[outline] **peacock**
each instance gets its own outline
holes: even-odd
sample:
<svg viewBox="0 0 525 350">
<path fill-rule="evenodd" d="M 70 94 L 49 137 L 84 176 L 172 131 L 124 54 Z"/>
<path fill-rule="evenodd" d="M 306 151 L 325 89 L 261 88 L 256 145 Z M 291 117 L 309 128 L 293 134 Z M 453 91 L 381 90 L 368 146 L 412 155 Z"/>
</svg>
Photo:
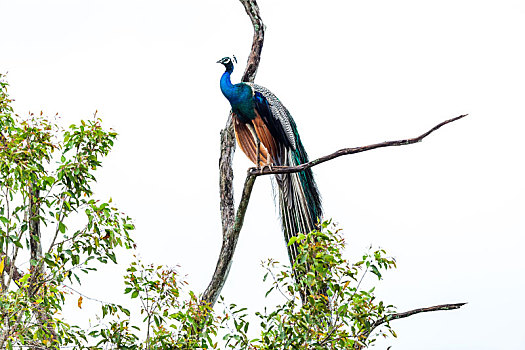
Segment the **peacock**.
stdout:
<svg viewBox="0 0 525 350">
<path fill-rule="evenodd" d="M 234 62 L 235 58 L 225 57 L 217 62 L 225 65 L 225 71 L 220 80 L 220 87 L 223 94 L 231 104 L 233 123 L 236 139 L 239 146 L 246 155 L 257 167 L 274 166 L 295 166 L 308 162 L 308 156 L 302 144 L 295 122 L 290 113 L 278 98 L 268 89 L 253 83 L 243 82 L 236 84 L 232 84 L 231 75 L 234 69 Z M 297 244 L 288 245 L 290 239 L 300 233 L 308 233 L 316 227 L 316 223 L 322 218 L 322 208 L 320 195 L 311 168 L 300 172 L 288 174 L 276 174 L 275 179 L 277 184 L 280 215 L 284 237 L 288 252 L 289 259 L 292 267 L 297 257 Z"/>
</svg>

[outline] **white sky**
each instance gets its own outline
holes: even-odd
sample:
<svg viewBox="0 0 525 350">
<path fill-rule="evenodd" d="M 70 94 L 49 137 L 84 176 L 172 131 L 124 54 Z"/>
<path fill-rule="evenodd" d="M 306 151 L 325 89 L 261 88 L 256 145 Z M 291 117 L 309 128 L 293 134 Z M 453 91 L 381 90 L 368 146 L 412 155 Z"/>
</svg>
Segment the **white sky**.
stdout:
<svg viewBox="0 0 525 350">
<path fill-rule="evenodd" d="M 378 289 L 378 297 L 405 310 L 444 303 L 469 302 L 462 310 L 419 315 L 392 323 L 400 338 L 379 341 L 375 348 L 410 349 L 525 349 L 524 292 L 525 287 L 524 224 L 525 172 L 523 152 L 525 77 L 525 5 L 523 1 L 446 0 L 442 1 L 400 0 L 338 1 L 260 0 L 261 13 L 268 30 L 256 82 L 273 90 L 293 114 L 311 159 L 342 148 L 419 135 L 439 122 L 468 112 L 470 117 L 443 128 L 420 144 L 379 150 L 341 158 L 314 168 L 326 213 L 343 227 L 349 244 L 348 257 L 359 256 L 371 243 L 384 248 L 398 260 L 398 269 L 386 274 Z M 203 292 L 212 275 L 221 245 L 218 186 L 219 130 L 224 126 L 230 106 L 218 89 L 223 67 L 214 62 L 235 53 L 241 63 L 232 80 L 238 81 L 251 44 L 252 28 L 239 1 L 12 1 L 0 0 L 2 35 L 0 41 L 0 72 L 9 71 L 10 92 L 19 113 L 44 111 L 51 116 L 58 112 L 66 125 L 99 111 L 106 124 L 121 133 L 115 148 L 98 174 L 98 197 L 111 198 L 136 221 L 139 252 L 145 261 L 173 265 L 180 264 L 195 292 Z M 226 300 L 260 311 L 265 302 L 260 261 L 271 257 L 285 261 L 286 255 L 268 177 L 256 183 L 228 281 L 223 292 Z M 109 266 L 87 279 L 81 290 L 98 299 L 117 301 L 123 288 L 120 276 L 126 264 L 116 268 Z M 236 193 L 238 199 L 248 161 L 239 150 L 235 157 Z M 96 302 L 85 301 L 85 309 L 68 311 L 83 317 Z"/>
</svg>

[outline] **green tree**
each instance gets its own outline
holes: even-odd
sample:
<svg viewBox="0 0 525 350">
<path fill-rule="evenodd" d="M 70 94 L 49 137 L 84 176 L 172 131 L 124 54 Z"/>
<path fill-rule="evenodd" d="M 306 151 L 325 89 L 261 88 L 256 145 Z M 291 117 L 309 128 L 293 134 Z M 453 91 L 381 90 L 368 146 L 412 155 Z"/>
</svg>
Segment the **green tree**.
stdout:
<svg viewBox="0 0 525 350">
<path fill-rule="evenodd" d="M 374 293 L 375 287 L 367 290 L 361 288 L 362 282 L 369 271 L 381 280 L 381 271 L 395 267 L 394 259 L 385 257 L 385 250 L 370 251 L 352 264 L 341 256 L 345 246 L 340 230 L 324 221 L 321 231 L 314 231 L 291 239 L 290 244 L 297 242 L 299 251 L 298 259 L 293 267 L 284 266 L 273 260 L 269 260 L 263 265 L 267 272 L 264 279 L 271 277 L 272 285 L 266 294 L 280 293 L 286 302 L 272 309 L 256 313 L 261 325 L 260 336 L 254 340 L 247 337 L 248 323 L 245 310 L 234 306 L 228 308 L 227 316 L 221 321 L 229 323 L 233 320 L 234 326 L 226 338 L 229 348 L 258 349 L 347 349 L 365 347 L 375 341 L 375 336 L 370 337 L 378 321 L 394 313 L 394 307 L 376 299 Z M 301 303 L 300 292 L 308 289 L 309 293 L 304 303 Z M 395 337 L 395 333 L 391 328 L 387 321 L 384 327 Z M 298 282 L 291 276 L 299 276 Z M 379 334 L 387 335 L 381 329 Z"/>
<path fill-rule="evenodd" d="M 130 218 L 111 205 L 111 201 L 100 201 L 94 197 L 91 186 L 95 180 L 94 171 L 101 166 L 101 159 L 112 149 L 117 133 L 102 129 L 100 118 L 95 117 L 70 126 L 65 130 L 41 113 L 23 118 L 14 114 L 7 91 L 8 85 L 4 77 L 0 75 L 0 313 L 2 321 L 0 325 L 0 348 L 12 348 L 16 346 L 43 346 L 53 348 L 59 345 L 76 344 L 84 337 L 83 332 L 71 327 L 57 316 L 65 301 L 65 282 L 80 283 L 79 272 L 86 273 L 95 270 L 94 262 L 116 262 L 115 247 L 132 248 L 133 242 L 128 233 L 134 228 Z M 29 268 L 19 268 L 20 261 L 29 260 Z"/>
<path fill-rule="evenodd" d="M 79 349 L 100 349 L 105 348 L 126 349 L 175 348 L 184 349 L 202 347 L 213 342 L 208 334 L 216 334 L 215 320 L 211 315 L 211 309 L 191 293 L 187 299 L 179 300 L 180 288 L 186 282 L 177 280 L 174 269 L 144 264 L 139 260 L 132 263 L 124 280 L 126 287 L 124 293 L 141 302 L 140 312 L 146 316 L 137 326 L 131 322 L 131 312 L 119 304 L 101 303 L 100 323 L 88 330 L 76 326 L 59 316 L 70 288 L 67 284 L 80 284 L 83 275 L 96 270 L 97 263 L 117 262 L 117 247 L 132 249 L 136 247 L 129 233 L 134 229 L 131 219 L 111 204 L 111 199 L 104 201 L 96 199 L 91 187 L 96 180 L 94 173 L 102 165 L 101 159 L 109 153 L 117 136 L 116 132 L 102 129 L 101 120 L 96 115 L 64 130 L 57 123 L 41 114 L 22 118 L 14 113 L 7 90 L 8 86 L 4 76 L 0 76 L 0 320 L 0 348 L 58 348 L 69 345 Z M 28 260 L 29 268 L 22 268 L 21 262 Z M 80 295 L 78 302 L 80 307 L 83 299 Z"/>
</svg>

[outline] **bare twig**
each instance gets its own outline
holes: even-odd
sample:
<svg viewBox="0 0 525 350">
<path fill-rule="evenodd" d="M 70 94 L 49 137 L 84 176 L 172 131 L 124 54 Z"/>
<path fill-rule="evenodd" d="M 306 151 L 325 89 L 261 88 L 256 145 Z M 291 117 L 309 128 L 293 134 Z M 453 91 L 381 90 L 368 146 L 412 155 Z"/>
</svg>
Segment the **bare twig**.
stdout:
<svg viewBox="0 0 525 350">
<path fill-rule="evenodd" d="M 273 279 L 274 283 L 274 284 L 276 287 L 276 288 L 280 293 L 287 301 L 291 301 L 291 299 L 283 292 L 277 279 L 275 275 L 272 270 L 268 267 L 266 267 L 266 270 L 269 272 Z"/>
<path fill-rule="evenodd" d="M 445 304 L 423 308 L 414 309 L 409 311 L 398 313 L 388 315 L 374 322 L 368 332 L 362 335 L 361 339 L 367 339 L 374 330 L 376 328 L 385 323 L 395 320 L 409 317 L 419 313 L 427 312 L 455 310 L 467 304 L 468 303 L 457 303 L 453 304 Z M 364 348 L 360 345 L 356 345 L 356 349 L 360 349 Z"/>
<path fill-rule="evenodd" d="M 62 287 L 66 288 L 77 294 L 83 298 L 84 299 L 86 299 L 97 302 L 103 305 L 107 305 L 112 304 L 114 303 L 107 302 L 94 298 L 88 296 L 82 293 L 68 285 L 64 284 L 62 284 Z"/>
<path fill-rule="evenodd" d="M 381 319 L 377 321 L 373 324 L 373 329 L 384 323 L 393 320 L 405 318 L 416 314 L 426 312 L 441 311 L 445 311 L 458 309 L 468 303 L 456 303 L 454 304 L 445 304 L 434 306 L 423 308 L 414 309 L 406 312 L 392 314 Z"/>
<path fill-rule="evenodd" d="M 392 141 L 387 141 L 360 147 L 346 148 L 342 149 L 330 154 L 300 165 L 291 167 L 281 166 L 275 166 L 270 169 L 268 168 L 260 169 L 253 167 L 248 170 L 248 174 L 257 176 L 264 175 L 274 174 L 293 173 L 301 171 L 344 155 L 359 153 L 379 148 L 394 146 L 400 146 L 412 144 L 420 142 L 433 132 L 445 125 L 465 117 L 469 114 L 465 114 L 442 122 L 428 131 L 414 138 Z"/>
</svg>

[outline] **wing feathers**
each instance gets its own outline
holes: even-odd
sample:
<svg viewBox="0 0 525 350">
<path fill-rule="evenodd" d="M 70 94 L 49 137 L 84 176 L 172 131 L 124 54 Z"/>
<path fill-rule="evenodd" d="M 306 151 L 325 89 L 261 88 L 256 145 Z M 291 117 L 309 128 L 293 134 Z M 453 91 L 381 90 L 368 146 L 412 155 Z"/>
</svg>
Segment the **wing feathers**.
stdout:
<svg viewBox="0 0 525 350">
<path fill-rule="evenodd" d="M 264 146 L 269 152 L 271 159 L 266 158 L 267 161 L 266 164 L 274 164 L 273 160 L 277 159 L 277 155 L 278 149 L 277 145 L 270 131 L 264 122 L 261 118 L 258 112 L 256 110 L 256 118 L 252 121 L 255 130 L 259 139 Z"/>
<path fill-rule="evenodd" d="M 254 92 L 256 108 L 260 109 L 261 117 L 269 124 L 273 124 L 270 126 L 275 134 L 274 137 L 279 138 L 281 142 L 295 150 L 296 146 L 296 142 L 294 132 L 290 122 L 291 116 L 289 112 L 281 102 L 271 91 L 264 87 L 253 83 L 244 83 L 251 87 Z M 261 101 L 256 97 L 261 97 L 262 101 Z"/>
<path fill-rule="evenodd" d="M 259 134 L 256 128 L 255 128 L 250 124 L 245 124 L 239 121 L 238 118 L 234 117 L 234 129 L 236 138 L 239 145 L 241 149 L 251 161 L 255 164 L 257 163 L 257 149 L 255 133 Z M 268 164 L 271 160 L 271 156 L 269 155 L 268 150 L 264 143 L 261 141 L 260 154 L 260 158 L 261 162 L 260 166 Z M 261 136 L 258 137 L 261 139 Z M 252 132 L 254 128 L 254 132 Z M 264 133 L 261 131 L 263 135 Z"/>
<path fill-rule="evenodd" d="M 237 141 L 241 149 L 253 163 L 257 164 L 257 137 L 260 141 L 260 166 L 271 164 L 276 165 L 293 166 L 308 162 L 308 157 L 300 140 L 294 120 L 288 111 L 277 97 L 267 89 L 258 85 L 246 83 L 253 89 L 253 98 L 255 117 L 247 118 L 248 122 L 244 124 L 238 118 L 234 116 L 234 128 Z M 321 200 L 311 169 L 296 173 L 275 175 L 279 191 L 279 201 L 284 237 L 287 245 L 292 236 L 296 236 L 299 233 L 307 233 L 313 230 L 318 219 L 322 218 Z M 298 253 L 296 243 L 287 247 L 291 265 L 295 262 Z"/>
</svg>

